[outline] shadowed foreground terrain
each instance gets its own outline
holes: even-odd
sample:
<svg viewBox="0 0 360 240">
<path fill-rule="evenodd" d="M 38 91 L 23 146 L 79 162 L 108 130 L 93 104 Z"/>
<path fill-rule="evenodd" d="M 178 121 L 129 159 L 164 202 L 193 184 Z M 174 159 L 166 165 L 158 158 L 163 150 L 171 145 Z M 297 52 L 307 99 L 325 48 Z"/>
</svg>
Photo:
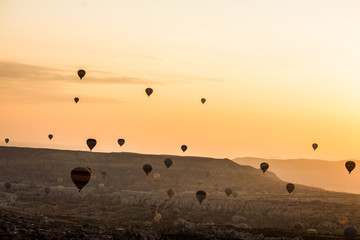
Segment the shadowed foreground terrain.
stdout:
<svg viewBox="0 0 360 240">
<path fill-rule="evenodd" d="M 307 239 L 336 239 L 341 228 L 337 221 L 339 217 L 346 216 L 350 225 L 360 228 L 359 196 L 354 194 L 329 192 L 318 188 L 297 185 L 293 194 L 288 194 L 285 188 L 286 183 L 270 172 L 264 174 L 258 169 L 248 166 L 239 165 L 228 159 L 220 159 L 127 153 L 103 153 L 8 147 L 0 147 L 0 212 L 1 216 L 0 225 L 1 236 L 22 238 L 69 239 L 219 239 L 257 239 L 286 237 L 293 238 L 298 236 Z M 92 179 L 79 193 L 71 181 L 70 174 L 71 170 L 79 166 L 92 168 Z M 195 195 L 196 190 L 206 190 L 207 196 L 200 206 Z M 161 220 L 157 222 L 153 220 L 155 214 L 150 211 L 150 205 L 157 205 Z M 152 164 L 153 171 L 147 177 L 141 168 L 146 163 Z M 170 158 L 175 162 L 168 170 L 164 163 L 165 158 Z M 224 192 L 224 188 L 230 188 L 237 193 L 227 197 Z M 165 191 L 171 188 L 176 192 L 171 200 Z M 5 181 L 10 181 L 13 185 L 7 192 L 4 186 Z M 306 233 L 306 229 L 317 229 L 317 235 Z M 154 180 L 153 173 L 160 173 L 160 178 Z M 46 194 L 44 188 L 50 187 L 50 193 Z M 57 182 L 59 178 L 63 179 L 62 183 Z M 102 172 L 107 172 L 104 178 Z"/>
</svg>

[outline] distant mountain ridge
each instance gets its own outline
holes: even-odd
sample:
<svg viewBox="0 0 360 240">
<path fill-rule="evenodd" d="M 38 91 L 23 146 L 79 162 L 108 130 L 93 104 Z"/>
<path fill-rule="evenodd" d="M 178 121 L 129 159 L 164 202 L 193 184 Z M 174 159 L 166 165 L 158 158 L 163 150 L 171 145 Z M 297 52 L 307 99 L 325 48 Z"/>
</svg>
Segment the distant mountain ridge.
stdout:
<svg viewBox="0 0 360 240">
<path fill-rule="evenodd" d="M 360 161 L 351 159 L 338 161 L 331 161 L 312 159 L 291 159 L 287 160 L 254 158 L 250 157 L 246 157 L 242 158 L 237 158 L 232 161 L 242 165 L 246 165 L 258 168 L 262 162 L 267 162 L 270 166 L 268 170 L 276 174 L 282 180 L 310 186 L 319 187 L 331 191 L 354 193 L 359 194 L 360 192 Z M 346 161 L 354 161 L 357 165 L 350 175 L 345 167 Z"/>
</svg>

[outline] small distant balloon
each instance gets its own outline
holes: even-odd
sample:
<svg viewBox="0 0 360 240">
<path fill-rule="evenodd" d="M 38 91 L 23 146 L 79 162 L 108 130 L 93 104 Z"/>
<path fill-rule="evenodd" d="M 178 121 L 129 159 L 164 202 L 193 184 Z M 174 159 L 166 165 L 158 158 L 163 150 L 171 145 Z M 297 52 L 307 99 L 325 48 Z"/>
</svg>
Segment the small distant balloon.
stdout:
<svg viewBox="0 0 360 240">
<path fill-rule="evenodd" d="M 200 204 L 204 201 L 202 200 L 205 200 L 206 196 L 206 192 L 202 190 L 200 190 L 196 192 L 196 196 Z"/>
<path fill-rule="evenodd" d="M 91 152 L 92 150 L 95 146 L 96 146 L 97 142 L 95 139 L 87 139 L 87 145 L 89 148 Z"/>
<path fill-rule="evenodd" d="M 158 213 L 157 212 L 153 218 L 155 222 L 159 222 L 161 219 L 161 214 Z"/>
<path fill-rule="evenodd" d="M 8 192 L 10 188 L 11 188 L 12 184 L 8 181 L 4 183 L 4 187 L 5 187 Z"/>
<path fill-rule="evenodd" d="M 187 146 L 186 145 L 182 145 L 181 148 L 181 149 L 184 153 L 187 149 Z"/>
<path fill-rule="evenodd" d="M 80 79 L 80 80 L 85 76 L 86 72 L 85 70 L 81 69 L 79 70 L 78 71 L 78 75 Z"/>
<path fill-rule="evenodd" d="M 318 144 L 317 143 L 313 143 L 312 146 L 312 147 L 314 150 L 314 151 L 318 148 Z"/>
<path fill-rule="evenodd" d="M 148 175 L 152 170 L 152 166 L 149 164 L 145 164 L 143 167 L 143 169 L 146 174 L 147 177 Z"/>
<path fill-rule="evenodd" d="M 79 98 L 77 97 L 74 98 L 75 103 L 78 103 L 79 102 Z"/>
<path fill-rule="evenodd" d="M 202 104 L 204 104 L 206 101 L 206 99 L 204 98 L 201 99 Z"/>
<path fill-rule="evenodd" d="M 59 186 L 57 187 L 59 191 L 62 191 L 64 188 L 65 187 L 61 185 L 57 185 Z"/>
<path fill-rule="evenodd" d="M 124 139 L 118 139 L 118 143 L 120 146 L 120 147 L 124 145 L 125 141 Z"/>
<path fill-rule="evenodd" d="M 146 90 L 145 91 L 148 96 L 148 97 L 153 93 L 153 89 L 151 88 L 146 88 Z"/>
<path fill-rule="evenodd" d="M 228 188 L 227 189 L 226 187 L 225 192 L 228 198 L 232 193 L 232 189 Z"/>
<path fill-rule="evenodd" d="M 260 167 L 264 174 L 266 172 L 269 167 L 269 164 L 265 162 L 264 162 L 260 164 Z"/>
<path fill-rule="evenodd" d="M 104 180 L 107 174 L 104 170 L 103 172 L 101 172 L 102 177 Z"/>
<path fill-rule="evenodd" d="M 169 189 L 167 192 L 168 195 L 170 199 L 172 198 L 175 192 L 173 189 Z"/>
<path fill-rule="evenodd" d="M 338 220 L 338 222 L 343 228 L 347 225 L 348 221 L 349 221 L 347 217 L 340 217 Z"/>
<path fill-rule="evenodd" d="M 50 192 L 50 188 L 49 187 L 45 187 L 44 190 L 44 192 L 48 195 Z"/>
<path fill-rule="evenodd" d="M 55 203 L 50 203 L 49 205 L 53 211 L 57 211 L 56 210 L 58 207 L 59 206 Z"/>
<path fill-rule="evenodd" d="M 172 159 L 165 159 L 164 162 L 167 168 L 169 168 L 173 163 Z"/>
<path fill-rule="evenodd" d="M 351 240 L 355 239 L 355 238 L 357 235 L 357 229 L 355 227 L 351 226 L 347 226 L 344 230 L 344 236 L 346 240 Z"/>
<path fill-rule="evenodd" d="M 295 187 L 295 185 L 291 183 L 288 183 L 286 186 L 286 188 L 289 194 L 294 191 Z"/>
<path fill-rule="evenodd" d="M 156 205 L 152 205 L 151 204 L 150 209 L 152 213 L 156 213 L 158 209 L 158 206 Z"/>
<path fill-rule="evenodd" d="M 356 166 L 355 162 L 351 161 L 347 161 L 345 164 L 345 166 L 349 173 L 350 174 Z"/>
<path fill-rule="evenodd" d="M 48 137 L 51 141 L 53 137 L 53 135 L 51 134 L 49 134 Z"/>
<path fill-rule="evenodd" d="M 5 142 L 6 144 L 10 141 L 9 140 L 8 138 L 5 138 Z"/>
<path fill-rule="evenodd" d="M 79 190 L 79 193 L 83 187 L 88 183 L 91 177 L 91 173 L 89 169 L 88 168 L 78 167 L 76 168 L 74 168 L 71 172 L 71 176 L 72 180 L 76 186 Z"/>
<path fill-rule="evenodd" d="M 153 177 L 154 177 L 155 180 L 158 180 L 160 178 L 160 174 L 158 173 L 154 173 Z"/>
<path fill-rule="evenodd" d="M 102 184 L 98 184 L 98 186 L 101 190 L 102 189 L 106 186 L 105 185 L 101 183 Z"/>
</svg>

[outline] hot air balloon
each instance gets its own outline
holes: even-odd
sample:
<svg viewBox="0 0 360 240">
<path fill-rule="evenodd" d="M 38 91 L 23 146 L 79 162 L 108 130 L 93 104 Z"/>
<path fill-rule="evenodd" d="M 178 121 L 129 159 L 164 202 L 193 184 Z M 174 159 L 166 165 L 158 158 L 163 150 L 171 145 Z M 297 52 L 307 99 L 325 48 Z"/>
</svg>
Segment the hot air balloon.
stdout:
<svg viewBox="0 0 360 240">
<path fill-rule="evenodd" d="M 269 164 L 265 162 L 264 162 L 260 164 L 260 167 L 264 174 L 266 172 L 269 167 Z"/>
<path fill-rule="evenodd" d="M 355 227 L 351 226 L 347 226 L 344 230 L 344 235 L 345 239 L 349 240 L 353 240 L 357 235 L 357 229 Z"/>
<path fill-rule="evenodd" d="M 149 164 L 145 164 L 143 167 L 143 169 L 146 174 L 147 177 L 148 175 L 152 170 L 152 166 Z"/>
<path fill-rule="evenodd" d="M 53 137 L 53 135 L 51 134 L 49 134 L 48 137 L 51 141 Z"/>
<path fill-rule="evenodd" d="M 346 217 L 341 217 L 338 219 L 338 223 L 344 228 L 347 224 L 348 222 L 348 218 Z"/>
<path fill-rule="evenodd" d="M 98 186 L 101 190 L 102 189 L 106 186 L 105 185 L 101 183 L 102 184 L 98 184 Z"/>
<path fill-rule="evenodd" d="M 91 152 L 92 150 L 95 146 L 96 146 L 97 142 L 95 139 L 87 139 L 87 145 L 89 148 Z"/>
<path fill-rule="evenodd" d="M 173 163 L 174 162 L 170 159 L 165 159 L 164 162 L 167 168 L 169 168 Z"/>
<path fill-rule="evenodd" d="M 125 142 L 125 140 L 123 139 L 118 139 L 118 143 L 120 146 L 121 147 Z"/>
<path fill-rule="evenodd" d="M 352 172 L 356 165 L 355 162 L 351 161 L 347 161 L 345 164 L 346 169 L 348 170 L 349 174 Z"/>
<path fill-rule="evenodd" d="M 169 189 L 167 192 L 168 195 L 170 199 L 171 199 L 175 192 L 173 189 Z"/>
<path fill-rule="evenodd" d="M 228 198 L 231 194 L 232 192 L 232 189 L 228 188 L 227 189 L 226 187 L 225 192 Z"/>
<path fill-rule="evenodd" d="M 181 148 L 184 153 L 187 149 L 187 146 L 186 145 L 182 145 Z"/>
<path fill-rule="evenodd" d="M 58 207 L 59 206 L 55 203 L 50 203 L 49 205 L 53 211 L 57 211 L 56 210 Z"/>
<path fill-rule="evenodd" d="M 80 79 L 80 80 L 84 77 L 86 73 L 85 70 L 81 69 L 79 70 L 78 71 L 78 75 Z"/>
<path fill-rule="evenodd" d="M 45 187 L 44 190 L 44 192 L 48 195 L 50 192 L 50 188 L 49 187 Z"/>
<path fill-rule="evenodd" d="M 314 150 L 314 151 L 318 148 L 318 144 L 317 143 L 313 143 L 312 146 L 312 147 Z"/>
<path fill-rule="evenodd" d="M 8 181 L 4 183 L 4 187 L 5 187 L 8 192 L 10 188 L 11 188 L 12 184 Z"/>
<path fill-rule="evenodd" d="M 148 97 L 153 93 L 153 89 L 151 88 L 146 88 L 146 90 L 145 91 L 148 96 Z"/>
<path fill-rule="evenodd" d="M 59 191 L 61 191 L 65 188 L 61 185 L 57 185 L 59 186 L 57 187 Z"/>
<path fill-rule="evenodd" d="M 202 203 L 202 202 L 206 197 L 206 192 L 202 190 L 200 190 L 196 192 L 196 196 L 200 204 Z"/>
<path fill-rule="evenodd" d="M 204 104 L 206 101 L 206 99 L 204 98 L 201 99 L 202 104 Z"/>
<path fill-rule="evenodd" d="M 155 222 L 159 222 L 161 219 L 161 214 L 158 213 L 157 212 L 153 218 Z"/>
<path fill-rule="evenodd" d="M 102 173 L 101 171 L 102 178 L 105 179 L 105 178 L 107 174 L 107 173 L 103 171 Z"/>
<path fill-rule="evenodd" d="M 79 98 L 77 97 L 74 98 L 75 103 L 78 103 L 79 102 Z"/>
<path fill-rule="evenodd" d="M 76 186 L 79 190 L 79 193 L 83 187 L 88 183 L 91 177 L 91 173 L 88 168 L 78 167 L 76 168 L 74 168 L 71 172 L 71 176 L 72 180 Z"/>
<path fill-rule="evenodd" d="M 156 205 L 152 205 L 151 204 L 150 209 L 152 213 L 156 213 L 158 209 L 158 206 Z"/>
<path fill-rule="evenodd" d="M 8 138 L 5 138 L 5 142 L 6 144 L 10 141 L 9 140 Z"/>
<path fill-rule="evenodd" d="M 154 177 L 155 180 L 158 180 L 160 178 L 160 174 L 158 173 L 154 173 L 153 177 Z"/>
<path fill-rule="evenodd" d="M 291 191 L 292 193 L 295 188 L 295 185 L 291 183 L 288 183 L 286 186 L 286 188 L 290 195 Z"/>
</svg>

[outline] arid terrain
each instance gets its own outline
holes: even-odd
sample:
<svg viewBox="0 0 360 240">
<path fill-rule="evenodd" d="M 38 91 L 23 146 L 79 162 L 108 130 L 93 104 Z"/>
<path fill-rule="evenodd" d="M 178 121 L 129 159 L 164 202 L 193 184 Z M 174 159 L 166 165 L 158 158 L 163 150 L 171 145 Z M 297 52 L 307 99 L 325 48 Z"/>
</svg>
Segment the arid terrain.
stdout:
<svg viewBox="0 0 360 240">
<path fill-rule="evenodd" d="M 239 165 L 228 159 L 220 159 L 127 153 L 104 153 L 8 147 L 0 147 L 0 211 L 1 217 L 0 230 L 1 236 L 20 239 L 202 239 L 272 239 L 281 237 L 311 239 L 332 239 L 341 238 L 341 227 L 338 222 L 339 217 L 347 217 L 350 225 L 360 228 L 360 196 L 355 194 L 332 192 L 317 188 L 297 184 L 293 193 L 289 194 L 285 188 L 286 183 L 270 171 L 264 174 L 258 169 L 248 166 Z M 70 171 L 77 166 L 91 167 L 92 175 L 90 182 L 79 192 L 71 180 Z M 197 190 L 204 190 L 207 194 L 206 199 L 200 205 L 195 195 Z M 150 205 L 157 205 L 161 220 L 157 222 L 153 219 L 155 215 L 150 209 Z M 145 175 L 142 166 L 147 163 L 151 164 L 153 169 L 149 176 Z M 170 168 L 166 168 L 164 161 L 167 157 L 175 161 Z M 234 191 L 228 198 L 224 192 L 224 188 L 230 188 Z M 170 188 L 176 192 L 170 200 L 166 192 Z M 8 192 L 3 185 L 9 180 L 12 184 Z M 316 229 L 317 234 L 311 234 L 307 229 Z M 161 175 L 157 180 L 152 176 L 156 173 Z M 45 188 L 50 188 L 50 193 L 45 193 Z M 59 177 L 63 180 L 60 184 Z"/>
</svg>

